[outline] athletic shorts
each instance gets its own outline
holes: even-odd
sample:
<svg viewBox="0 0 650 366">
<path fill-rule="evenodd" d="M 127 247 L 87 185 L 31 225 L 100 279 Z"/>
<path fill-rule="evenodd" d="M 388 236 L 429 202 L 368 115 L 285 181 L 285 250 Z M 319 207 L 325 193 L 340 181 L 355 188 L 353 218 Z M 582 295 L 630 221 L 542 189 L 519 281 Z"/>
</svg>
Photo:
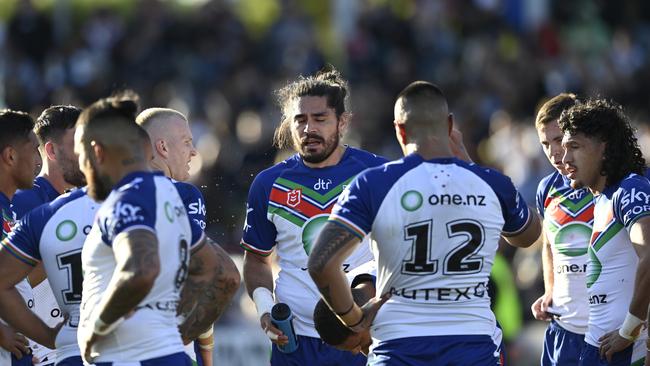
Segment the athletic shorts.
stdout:
<svg viewBox="0 0 650 366">
<path fill-rule="evenodd" d="M 577 366 L 584 346 L 584 335 L 571 332 L 563 328 L 553 320 L 549 325 L 545 333 L 545 338 L 541 362 L 541 366 Z"/>
<path fill-rule="evenodd" d="M 192 360 L 187 356 L 185 352 L 180 352 L 173 354 L 169 355 L 151 359 L 145 360 L 138 362 L 100 362 L 93 364 L 96 366 L 192 366 Z"/>
<path fill-rule="evenodd" d="M 83 366 L 83 362 L 81 357 L 79 356 L 72 356 L 74 357 L 69 357 L 63 360 L 56 364 L 56 366 Z"/>
<path fill-rule="evenodd" d="M 271 362 L 271 366 L 332 366 L 336 365 L 353 366 L 365 366 L 367 359 L 363 354 L 354 354 L 350 352 L 339 350 L 326 344 L 318 338 L 302 336 L 298 335 L 298 349 L 291 353 L 282 353 L 274 343 L 272 347 Z"/>
<path fill-rule="evenodd" d="M 633 363 L 632 360 L 633 351 L 634 347 L 632 345 L 622 351 L 615 353 L 612 358 L 612 361 L 608 363 L 606 359 L 600 357 L 599 348 L 586 343 L 585 343 L 580 359 L 579 366 L 641 366 L 645 363 L 643 358 Z"/>
<path fill-rule="evenodd" d="M 368 366 L 425 366 L 434 365 L 438 366 L 451 365 L 476 366 L 496 366 L 503 365 L 503 357 L 501 345 L 497 345 L 491 337 L 486 335 L 455 335 L 453 336 L 431 336 L 402 338 L 381 342 L 374 348 L 369 357 Z"/>
</svg>

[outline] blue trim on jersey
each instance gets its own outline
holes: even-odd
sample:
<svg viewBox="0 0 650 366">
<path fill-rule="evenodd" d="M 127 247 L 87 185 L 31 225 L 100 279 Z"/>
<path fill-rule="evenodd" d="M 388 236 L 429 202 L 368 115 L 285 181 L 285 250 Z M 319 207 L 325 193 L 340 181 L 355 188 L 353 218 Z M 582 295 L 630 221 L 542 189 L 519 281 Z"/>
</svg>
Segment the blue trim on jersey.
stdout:
<svg viewBox="0 0 650 366">
<path fill-rule="evenodd" d="M 40 248 L 40 241 L 43 230 L 50 218 L 53 217 L 58 210 L 68 203 L 80 198 L 86 195 L 86 188 L 78 189 L 63 195 L 49 203 L 44 204 L 34 209 L 19 221 L 10 234 L 7 239 L 7 244 L 18 249 L 24 254 L 36 261 L 41 261 Z M 30 265 L 34 265 L 34 263 L 29 263 L 15 254 L 10 249 L 10 253 L 20 260 Z"/>
<path fill-rule="evenodd" d="M 146 227 L 155 232 L 156 212 L 156 186 L 154 180 L 155 176 L 165 176 L 160 172 L 133 172 L 128 174 L 124 177 L 116 184 L 111 193 L 100 209 L 97 216 L 102 239 L 105 244 L 111 246 L 114 239 L 122 232 L 128 231 L 131 227 Z"/>
<path fill-rule="evenodd" d="M 245 245 L 262 253 L 270 253 L 276 244 L 277 231 L 275 225 L 268 219 L 267 215 L 271 191 L 274 183 L 280 177 L 286 178 L 296 183 L 311 187 L 319 180 L 332 180 L 331 187 L 335 187 L 367 168 L 376 166 L 385 163 L 386 159 L 365 151 L 348 146 L 337 165 L 320 168 L 311 168 L 305 165 L 299 155 L 297 154 L 259 173 L 252 182 L 248 195 L 246 221 L 242 237 L 242 241 Z"/>
<path fill-rule="evenodd" d="M 72 356 L 74 357 L 69 357 L 57 363 L 56 362 L 56 366 L 83 366 L 83 361 L 81 357 L 82 356 Z"/>
<path fill-rule="evenodd" d="M 552 186 L 556 183 L 558 178 L 563 176 L 557 171 L 553 172 L 545 177 L 539 182 L 536 194 L 536 208 L 538 212 L 542 219 L 544 218 L 544 210 L 545 212 L 544 204 L 550 190 Z"/>
<path fill-rule="evenodd" d="M 284 353 L 280 351 L 274 343 L 272 347 L 270 366 L 322 366 L 341 365 L 350 366 L 365 366 L 367 359 L 363 354 L 354 354 L 350 352 L 340 350 L 328 345 L 318 338 L 302 336 L 298 334 L 298 349 L 291 353 Z"/>
<path fill-rule="evenodd" d="M 16 218 L 20 219 L 31 210 L 45 203 L 50 202 L 57 198 L 60 194 L 45 177 L 39 176 L 34 179 L 33 186 L 31 189 L 17 190 L 12 200 L 12 208 L 16 214 Z"/>
<path fill-rule="evenodd" d="M 187 215 L 190 222 L 190 226 L 192 233 L 192 246 L 198 244 L 202 236 L 206 226 L 206 210 L 205 201 L 200 190 L 193 185 L 188 183 L 172 180 L 186 209 Z"/>
<path fill-rule="evenodd" d="M 642 217 L 650 215 L 650 182 L 646 177 L 635 174 L 630 174 L 617 184 L 606 188 L 602 194 L 612 201 L 614 213 L 614 217 L 629 230 L 634 223 Z"/>
<path fill-rule="evenodd" d="M 577 365 L 584 346 L 584 335 L 571 332 L 563 328 L 553 319 L 549 325 L 545 333 L 545 337 L 543 349 L 541 357 L 541 366 L 554 366 Z"/>
<path fill-rule="evenodd" d="M 505 234 L 518 232 L 527 226 L 530 214 L 525 202 L 508 177 L 494 170 L 465 162 L 456 158 L 443 158 L 424 160 L 419 154 L 413 153 L 401 159 L 368 169 L 359 175 L 340 196 L 336 206 L 332 212 L 332 220 L 339 218 L 344 222 L 352 224 L 362 230 L 364 235 L 369 233 L 378 211 L 384 199 L 395 183 L 411 170 L 423 163 L 442 164 L 454 164 L 470 171 L 487 183 L 495 193 L 500 202 L 505 223 L 503 229 Z"/>
</svg>

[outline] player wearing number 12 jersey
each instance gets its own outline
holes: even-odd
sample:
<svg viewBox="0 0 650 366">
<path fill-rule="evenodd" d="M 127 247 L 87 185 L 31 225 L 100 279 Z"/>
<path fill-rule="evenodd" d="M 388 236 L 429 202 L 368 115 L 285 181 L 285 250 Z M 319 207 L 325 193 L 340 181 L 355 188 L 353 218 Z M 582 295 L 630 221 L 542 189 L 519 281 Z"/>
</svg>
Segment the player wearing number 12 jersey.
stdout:
<svg viewBox="0 0 650 366">
<path fill-rule="evenodd" d="M 486 287 L 501 233 L 513 246 L 530 246 L 540 234 L 539 221 L 507 177 L 495 171 L 454 159 L 450 149 L 449 135 L 453 127 L 453 120 L 448 112 L 445 98 L 437 87 L 427 82 L 415 82 L 401 92 L 395 106 L 395 125 L 398 139 L 406 156 L 402 159 L 369 169 L 360 174 L 340 197 L 327 223 L 320 233 L 309 259 L 309 271 L 318 286 L 325 301 L 346 325 L 357 332 L 371 327 L 373 342 L 368 365 L 429 365 L 434 364 L 497 365 L 501 363 L 500 350 L 501 334 L 491 309 Z M 369 233 L 372 239 L 372 250 L 377 262 L 377 293 L 381 298 L 372 300 L 361 308 L 352 301 L 350 289 L 340 268 L 341 259 Z"/>
</svg>

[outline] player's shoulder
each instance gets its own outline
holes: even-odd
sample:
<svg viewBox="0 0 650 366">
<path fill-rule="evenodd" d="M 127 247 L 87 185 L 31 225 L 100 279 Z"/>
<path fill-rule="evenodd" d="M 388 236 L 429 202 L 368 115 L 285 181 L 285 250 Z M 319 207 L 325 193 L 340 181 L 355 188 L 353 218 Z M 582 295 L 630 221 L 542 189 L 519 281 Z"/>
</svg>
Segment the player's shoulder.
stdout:
<svg viewBox="0 0 650 366">
<path fill-rule="evenodd" d="M 614 196 L 626 195 L 631 193 L 638 194 L 648 192 L 650 193 L 650 182 L 646 176 L 631 173 L 625 177 L 619 182 L 611 187 L 605 190 L 605 193 L 610 193 Z M 650 197 L 647 198 L 650 200 Z"/>
<path fill-rule="evenodd" d="M 359 175 L 360 178 L 364 178 L 368 180 L 372 180 L 381 177 L 386 181 L 393 181 L 402 176 L 407 172 L 421 164 L 424 161 L 421 156 L 413 153 L 402 158 L 391 161 L 386 161 L 379 165 L 371 167 L 363 171 Z"/>
<path fill-rule="evenodd" d="M 176 188 L 181 198 L 188 198 L 203 197 L 201 191 L 194 185 L 190 183 L 178 181 L 170 179 Z"/>
<path fill-rule="evenodd" d="M 506 175 L 496 169 L 480 165 L 472 162 L 468 162 L 458 159 L 454 158 L 456 165 L 471 173 L 475 175 L 481 179 L 493 188 L 499 188 L 504 186 L 509 187 L 513 186 L 511 179 Z"/>
<path fill-rule="evenodd" d="M 298 154 L 294 154 L 288 158 L 274 165 L 259 172 L 255 177 L 252 184 L 251 189 L 269 189 L 277 179 L 288 171 L 301 168 L 302 163 L 300 162 L 300 158 Z"/>
<path fill-rule="evenodd" d="M 539 182 L 537 189 L 537 195 L 545 197 L 549 192 L 552 187 L 559 188 L 566 187 L 570 187 L 569 183 L 565 177 L 556 170 L 543 178 Z"/>
<path fill-rule="evenodd" d="M 374 167 L 385 163 L 389 161 L 389 160 L 383 157 L 367 151 L 353 147 L 347 145 L 347 150 L 346 152 L 349 157 L 350 158 L 358 162 L 362 165 L 366 167 Z"/>
</svg>

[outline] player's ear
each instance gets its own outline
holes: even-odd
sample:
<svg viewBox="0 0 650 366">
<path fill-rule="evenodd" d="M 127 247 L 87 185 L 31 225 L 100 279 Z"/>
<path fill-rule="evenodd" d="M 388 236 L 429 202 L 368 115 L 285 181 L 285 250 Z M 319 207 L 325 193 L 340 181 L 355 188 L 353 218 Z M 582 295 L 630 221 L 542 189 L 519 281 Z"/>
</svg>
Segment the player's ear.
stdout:
<svg viewBox="0 0 650 366">
<path fill-rule="evenodd" d="M 104 146 L 94 140 L 93 139 L 90 143 L 94 157 L 94 160 L 98 163 L 102 163 L 106 157 L 106 152 Z"/>
<path fill-rule="evenodd" d="M 167 158 L 168 154 L 166 143 L 163 139 L 159 139 L 155 141 L 154 147 L 155 149 L 157 154 L 164 158 Z"/>
<path fill-rule="evenodd" d="M 350 112 L 343 112 L 338 121 L 339 132 L 341 139 L 345 133 L 346 132 L 350 122 L 352 115 Z"/>
<path fill-rule="evenodd" d="M 405 124 L 401 123 L 400 123 L 396 120 L 395 119 L 394 124 L 395 130 L 398 141 L 401 145 L 406 145 L 407 143 L 407 137 L 406 133 Z"/>
<path fill-rule="evenodd" d="M 8 146 L 4 148 L 0 154 L 3 162 L 4 163 L 12 167 L 15 162 L 16 158 L 16 153 L 15 149 L 11 146 Z"/>
<path fill-rule="evenodd" d="M 47 159 L 50 160 L 56 161 L 56 153 L 54 148 L 54 144 L 50 141 L 49 141 L 44 144 L 43 149 L 44 152 Z"/>
</svg>

